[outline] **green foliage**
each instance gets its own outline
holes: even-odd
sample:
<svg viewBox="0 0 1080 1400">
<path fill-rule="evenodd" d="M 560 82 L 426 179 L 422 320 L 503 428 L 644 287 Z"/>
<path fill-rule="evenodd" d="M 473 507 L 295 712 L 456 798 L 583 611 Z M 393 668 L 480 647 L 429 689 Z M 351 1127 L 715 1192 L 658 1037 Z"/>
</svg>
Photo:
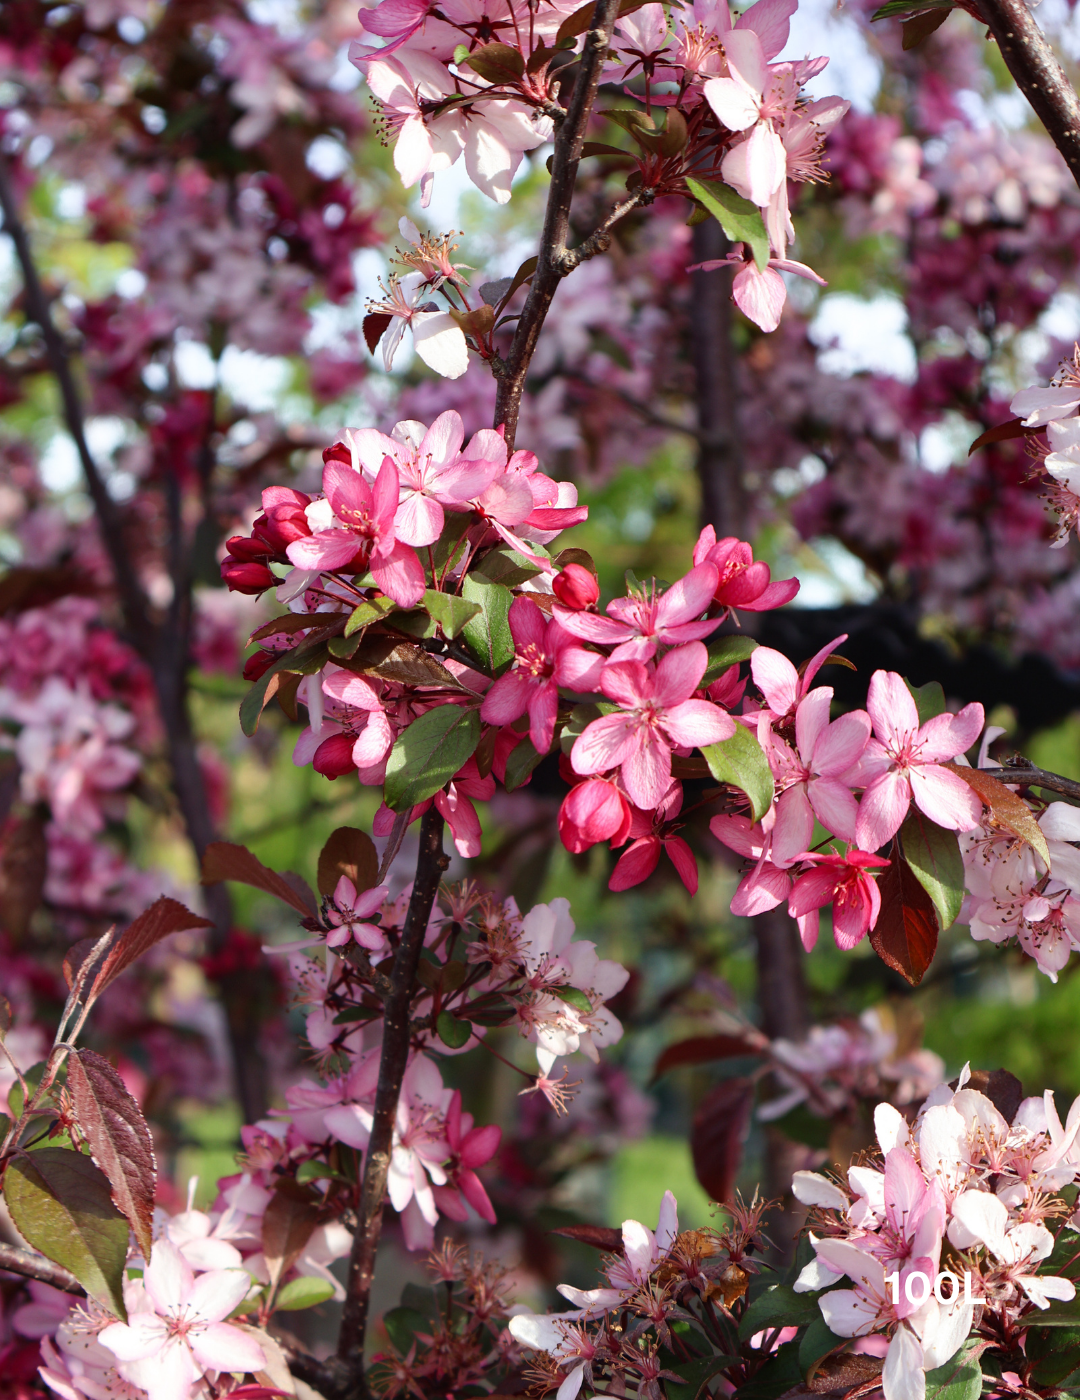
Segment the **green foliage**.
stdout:
<svg viewBox="0 0 1080 1400">
<path fill-rule="evenodd" d="M 737 725 L 733 737 L 702 749 L 710 771 L 717 782 L 731 784 L 744 792 L 750 800 L 753 820 L 758 821 L 770 808 L 774 791 L 774 781 L 764 753 L 752 732 L 742 725 Z"/>
<path fill-rule="evenodd" d="M 714 181 L 704 181 L 688 178 L 686 183 L 691 193 L 721 225 L 728 238 L 733 242 L 743 242 L 749 247 L 759 270 L 764 271 L 769 261 L 769 239 L 760 210 L 727 185 Z"/>
<path fill-rule="evenodd" d="M 477 607 L 478 612 L 466 619 L 462 629 L 466 645 L 487 672 L 495 676 L 502 674 L 512 664 L 515 652 L 507 615 L 514 598 L 508 586 L 484 574 L 470 573 L 463 580 L 462 595 L 464 601 Z"/>
<path fill-rule="evenodd" d="M 395 742 L 387 763 L 384 793 L 386 803 L 394 811 L 406 810 L 432 796 L 450 780 L 474 752 L 479 742 L 481 729 L 478 711 L 472 708 L 444 705 L 428 711 L 412 723 Z"/>
<path fill-rule="evenodd" d="M 900 830 L 899 837 L 904 857 L 935 906 L 941 929 L 947 929 L 958 917 L 965 892 L 963 863 L 956 835 L 939 827 L 913 805 Z"/>
<path fill-rule="evenodd" d="M 334 1288 L 332 1282 L 318 1277 L 306 1276 L 293 1279 L 279 1290 L 274 1303 L 275 1311 L 289 1311 L 309 1308 L 327 1301 L 334 1296 Z"/>
</svg>

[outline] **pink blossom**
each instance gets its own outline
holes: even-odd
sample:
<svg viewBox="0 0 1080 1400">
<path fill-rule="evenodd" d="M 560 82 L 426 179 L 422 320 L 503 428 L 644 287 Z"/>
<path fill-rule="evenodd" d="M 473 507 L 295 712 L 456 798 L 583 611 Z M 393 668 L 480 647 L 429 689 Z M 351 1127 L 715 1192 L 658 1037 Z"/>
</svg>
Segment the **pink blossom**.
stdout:
<svg viewBox="0 0 1080 1400">
<path fill-rule="evenodd" d="M 800 585 L 797 579 L 770 581 L 771 573 L 769 565 L 763 561 L 754 561 L 751 545 L 732 536 L 717 540 L 713 526 L 708 524 L 701 532 L 693 553 L 693 564 L 710 563 L 717 567 L 719 577 L 714 599 L 716 603 L 731 610 L 764 611 L 785 605 L 798 593 Z"/>
<path fill-rule="evenodd" d="M 767 333 L 777 329 L 786 300 L 786 287 L 780 273 L 786 271 L 825 286 L 826 282 L 806 264 L 787 258 L 770 256 L 764 269 L 759 268 L 746 244 L 740 244 L 723 259 L 713 259 L 689 266 L 688 271 L 714 271 L 730 264 L 738 268 L 732 283 L 732 299 L 745 316 Z"/>
<path fill-rule="evenodd" d="M 755 863 L 742 880 L 731 903 L 731 912 L 741 917 L 749 917 L 775 908 L 788 896 L 791 886 L 791 876 L 771 859 L 772 832 L 764 830 L 764 823 L 752 823 L 748 817 L 740 815 L 716 815 L 710 821 L 710 831 L 725 845 Z M 774 814 L 771 810 L 764 819 L 771 823 Z"/>
<path fill-rule="evenodd" d="M 595 576 L 584 566 L 574 563 L 569 563 L 552 579 L 552 590 L 561 603 L 565 606 L 575 610 L 580 610 L 592 607 L 599 599 L 599 587 Z"/>
<path fill-rule="evenodd" d="M 941 713 L 920 726 L 915 702 L 902 678 L 897 673 L 877 671 L 870 681 L 867 706 L 876 737 L 869 741 L 858 766 L 858 775 L 867 785 L 861 801 L 856 829 L 856 841 L 865 850 L 877 850 L 899 830 L 913 798 L 920 810 L 936 824 L 950 830 L 965 831 L 977 826 L 983 806 L 970 787 L 959 777 L 940 766 L 940 762 L 956 758 L 974 743 L 983 727 L 984 715 L 982 704 L 969 704 L 956 715 Z"/>
<path fill-rule="evenodd" d="M 240 1373 L 262 1370 L 266 1363 L 265 1353 L 252 1336 L 224 1321 L 250 1291 L 251 1278 L 241 1269 L 213 1270 L 195 1276 L 181 1253 L 165 1239 L 157 1241 L 144 1275 L 145 1310 L 130 1311 L 128 1323 L 115 1322 L 101 1331 L 98 1341 L 118 1358 L 120 1375 L 147 1391 L 148 1400 L 188 1400 L 191 1390 L 207 1370 Z"/>
<path fill-rule="evenodd" d="M 560 837 L 566 849 L 577 855 L 601 841 L 609 841 L 614 848 L 623 845 L 628 838 L 631 827 L 632 815 L 630 805 L 615 783 L 608 779 L 592 778 L 574 785 L 562 803 L 558 820 Z"/>
<path fill-rule="evenodd" d="M 749 131 L 749 138 L 730 149 L 722 165 L 723 178 L 758 207 L 765 207 L 786 176 L 786 151 L 775 127 L 784 123 L 793 110 L 796 90 L 791 73 L 768 68 L 760 38 L 751 30 L 735 31 L 725 37 L 724 47 L 729 76 L 708 79 L 702 93 L 717 117 L 733 132 Z"/>
<path fill-rule="evenodd" d="M 413 271 L 401 276 L 391 275 L 388 287 L 382 287 L 383 299 L 371 299 L 368 306 L 369 314 L 390 316 L 390 322 L 381 338 L 384 368 L 389 372 L 406 327 L 412 330 L 416 353 L 423 362 L 445 378 L 455 379 L 466 373 L 469 363 L 468 348 L 464 333 L 448 311 L 433 309 L 429 296 L 436 288 L 421 271 Z"/>
<path fill-rule="evenodd" d="M 509 624 L 515 647 L 514 669 L 497 679 L 485 695 L 480 716 L 485 722 L 502 726 L 509 724 L 527 711 L 530 718 L 530 738 L 538 753 L 547 753 L 551 746 L 558 703 L 560 685 L 575 691 L 587 693 L 597 691 L 605 658 L 576 645 L 573 637 L 555 621 L 547 621 L 537 604 L 523 595 L 514 600 L 509 610 Z"/>
<path fill-rule="evenodd" d="M 847 634 L 841 634 L 815 654 L 800 672 L 781 653 L 770 648 L 758 647 L 751 657 L 751 672 L 754 682 L 762 694 L 774 718 L 781 719 L 792 711 L 807 694 L 816 675 L 836 647 L 847 640 Z"/>
<path fill-rule="evenodd" d="M 852 711 L 829 724 L 829 715 L 833 694 L 832 687 L 820 687 L 805 695 L 795 710 L 795 750 L 783 742 L 769 728 L 765 728 L 763 745 L 778 787 L 782 789 L 777 802 L 773 841 L 774 860 L 785 866 L 811 844 L 815 815 L 828 831 L 849 841 L 853 839 L 858 811 L 857 801 L 841 776 L 858 761 L 870 736 L 870 718 L 864 711 Z"/>
<path fill-rule="evenodd" d="M 655 584 L 640 595 L 613 600 L 607 607 L 608 618 L 556 603 L 553 615 L 567 631 L 584 640 L 603 645 L 614 645 L 611 661 L 647 661 L 655 655 L 658 646 L 694 641 L 709 635 L 719 626 L 721 618 L 699 620 L 711 601 L 717 585 L 718 572 L 710 562 L 694 566 L 686 576 L 657 596 Z"/>
<path fill-rule="evenodd" d="M 292 541 L 286 552 L 291 563 L 304 570 L 334 570 L 354 565 L 359 557 L 367 561 L 379 587 L 402 607 L 413 607 L 423 595 L 425 584 L 424 572 L 413 549 L 396 540 L 394 522 L 399 500 L 399 473 L 392 459 L 384 459 L 373 486 L 369 486 L 361 474 L 333 458 L 324 465 L 323 480 L 326 503 L 316 502 L 307 509 L 323 527 L 309 537 Z"/>
<path fill-rule="evenodd" d="M 817 868 L 798 876 L 790 893 L 788 911 L 797 920 L 804 947 L 809 951 L 815 946 L 818 935 L 820 909 L 831 903 L 833 907 L 833 931 L 837 946 L 846 951 L 856 946 L 875 925 L 880 911 L 880 892 L 870 870 L 888 866 L 890 861 L 851 847 L 846 855 L 805 853 L 799 858 L 816 863 Z"/>
<path fill-rule="evenodd" d="M 683 791 L 681 783 L 674 780 L 655 812 L 634 812 L 629 834 L 632 843 L 619 859 L 609 881 L 609 890 L 620 891 L 633 887 L 648 878 L 655 870 L 662 852 L 666 852 L 690 895 L 696 894 L 698 886 L 698 871 L 696 859 L 685 839 L 676 834 L 678 828 L 675 821 L 682 807 Z"/>
<path fill-rule="evenodd" d="M 709 701 L 690 699 L 699 685 L 709 659 L 703 643 L 696 640 L 670 650 L 653 670 L 638 660 L 608 663 L 600 680 L 604 694 L 619 704 L 622 711 L 595 719 L 576 740 L 570 756 L 574 771 L 587 775 L 620 767 L 625 788 L 632 802 L 644 810 L 651 810 L 659 804 L 671 782 L 671 747 L 703 747 L 732 737 L 736 727 L 731 717 Z"/>
<path fill-rule="evenodd" d="M 386 937 L 380 927 L 366 921 L 380 910 L 390 890 L 384 884 L 358 893 L 354 884 L 347 876 L 342 875 L 335 888 L 333 900 L 327 907 L 327 916 L 334 929 L 326 938 L 327 947 L 339 947 L 347 944 L 352 937 L 361 947 L 374 951 L 382 951 L 386 945 Z"/>
<path fill-rule="evenodd" d="M 489 800 L 495 793 L 495 783 L 491 775 L 481 777 L 475 757 L 471 757 L 444 790 L 440 790 L 433 799 L 437 808 L 443 815 L 451 829 L 456 848 L 460 855 L 468 858 L 478 856 L 481 851 L 481 826 L 473 804 L 473 800 Z M 421 809 L 413 809 L 416 816 L 428 805 L 422 804 Z"/>
<path fill-rule="evenodd" d="M 496 1224 L 496 1215 L 488 1195 L 475 1169 L 490 1161 L 501 1143 L 502 1131 L 497 1125 L 474 1127 L 472 1115 L 462 1112 L 460 1091 L 455 1090 L 447 1108 L 445 1126 L 450 1156 L 445 1165 L 448 1185 L 433 1187 L 435 1199 L 441 1212 L 449 1218 L 464 1222 L 468 1217 L 461 1198 L 474 1208 L 482 1218 L 492 1224 Z"/>
</svg>

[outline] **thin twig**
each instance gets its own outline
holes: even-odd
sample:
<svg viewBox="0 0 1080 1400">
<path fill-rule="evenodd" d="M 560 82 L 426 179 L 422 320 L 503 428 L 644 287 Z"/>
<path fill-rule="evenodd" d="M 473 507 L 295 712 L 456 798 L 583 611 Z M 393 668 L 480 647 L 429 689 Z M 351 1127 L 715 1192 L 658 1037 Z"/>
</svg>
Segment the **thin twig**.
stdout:
<svg viewBox="0 0 1080 1400">
<path fill-rule="evenodd" d="M 1068 165 L 1076 181 L 1080 185 L 1080 100 L 1061 68 L 1051 46 L 1041 31 L 1024 0 L 978 0 L 978 10 L 997 42 L 1006 66 Z"/>
<path fill-rule="evenodd" d="M 62 1265 L 18 1247 L 0 1243 L 0 1270 L 11 1272 L 33 1280 L 47 1284 L 64 1292 L 85 1296 L 85 1290 L 76 1277 Z"/>
<path fill-rule="evenodd" d="M 421 950 L 442 874 L 449 863 L 442 846 L 444 819 L 433 803 L 422 819 L 416 877 L 402 935 L 391 975 L 392 991 L 386 999 L 379 1073 L 371 1133 L 367 1148 L 357 1225 L 349 1261 L 345 1301 L 336 1359 L 347 1375 L 348 1400 L 367 1400 L 363 1353 L 377 1249 L 380 1235 L 397 1108 L 410 1049 L 409 1012 Z"/>
<path fill-rule="evenodd" d="M 570 210 L 584 140 L 620 0 L 597 0 L 589 29 L 585 36 L 579 71 L 567 112 L 555 137 L 551 179 L 535 274 L 507 357 L 499 374 L 494 426 L 505 425 L 507 448 L 513 451 L 521 398 L 526 376 L 541 329 L 558 286 L 571 268 L 565 265 L 569 254 Z"/>
<path fill-rule="evenodd" d="M 1080 803 L 1080 782 L 1068 778 L 1036 767 L 1025 758 L 1017 755 L 1005 761 L 1003 767 L 989 767 L 978 770 L 996 777 L 1002 782 L 1013 784 L 1020 782 L 1027 786 L 1040 787 L 1071 798 Z"/>
</svg>

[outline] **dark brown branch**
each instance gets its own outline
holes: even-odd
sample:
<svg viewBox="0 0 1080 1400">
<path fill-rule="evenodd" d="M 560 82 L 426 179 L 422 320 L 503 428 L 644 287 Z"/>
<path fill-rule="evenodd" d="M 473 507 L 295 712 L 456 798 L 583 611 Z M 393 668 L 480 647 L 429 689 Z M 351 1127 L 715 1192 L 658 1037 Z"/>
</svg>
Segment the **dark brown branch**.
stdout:
<svg viewBox="0 0 1080 1400">
<path fill-rule="evenodd" d="M 357 1226 L 349 1262 L 344 1309 L 336 1356 L 348 1386 L 341 1393 L 349 1400 L 362 1400 L 367 1395 L 363 1353 L 377 1249 L 380 1236 L 396 1114 L 410 1047 L 409 1012 L 421 950 L 442 875 L 449 862 L 442 846 L 444 819 L 433 803 L 422 819 L 416 878 L 391 977 L 392 990 L 385 1003 L 382 1046 L 371 1133 L 367 1149 Z"/>
<path fill-rule="evenodd" d="M 1075 180 L 1080 184 L 1080 98 L 1065 76 L 1051 46 L 1041 31 L 1024 0 L 978 0 L 978 11 L 994 36 L 1009 71 L 1071 170 Z"/>
<path fill-rule="evenodd" d="M 551 179 L 538 255 L 538 263 L 510 350 L 499 375 L 494 426 L 505 424 L 508 450 L 513 451 L 520 406 L 526 375 L 545 319 L 558 286 L 574 264 L 566 265 L 573 254 L 566 248 L 570 230 L 570 210 L 587 125 L 592 112 L 604 60 L 621 0 L 597 0 L 589 30 L 585 35 L 577 80 L 565 116 L 555 137 Z"/>
<path fill-rule="evenodd" d="M 743 536 L 745 523 L 745 493 L 742 479 L 743 463 L 738 427 L 735 352 L 732 339 L 731 268 L 723 268 L 707 272 L 700 270 L 691 273 L 689 317 L 692 361 L 695 368 L 698 448 L 697 469 L 701 492 L 701 525 L 713 525 L 718 537 Z M 695 226 L 691 235 L 694 263 L 723 259 L 730 247 L 720 225 L 711 218 Z"/>
<path fill-rule="evenodd" d="M 1003 767 L 988 767 L 980 770 L 998 778 L 1002 782 L 1013 784 L 1020 782 L 1027 786 L 1038 787 L 1058 793 L 1080 803 L 1080 782 L 1065 777 L 1036 767 L 1023 757 L 1015 756 L 1006 760 Z"/>
<path fill-rule="evenodd" d="M 63 1266 L 48 1259 L 17 1247 L 0 1243 L 0 1270 L 16 1273 L 30 1279 L 44 1283 L 62 1291 L 85 1297 L 85 1290 L 76 1277 Z"/>
</svg>

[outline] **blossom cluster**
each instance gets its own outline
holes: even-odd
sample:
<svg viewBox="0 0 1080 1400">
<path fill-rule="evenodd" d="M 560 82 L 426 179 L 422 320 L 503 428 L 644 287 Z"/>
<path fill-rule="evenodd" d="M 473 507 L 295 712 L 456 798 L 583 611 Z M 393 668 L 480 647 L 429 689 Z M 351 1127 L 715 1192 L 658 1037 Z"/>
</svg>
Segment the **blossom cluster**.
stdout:
<svg viewBox="0 0 1080 1400">
<path fill-rule="evenodd" d="M 776 329 L 786 295 L 781 271 L 823 280 L 786 254 L 794 235 L 789 209 L 789 186 L 826 179 L 820 160 L 826 136 L 850 106 L 838 97 L 806 102 L 802 85 L 826 66 L 826 58 L 780 61 L 796 0 L 760 0 L 733 23 L 728 6 L 699 3 L 671 8 L 652 2 L 617 20 L 601 78 L 643 105 L 604 114 L 633 139 L 630 147 L 601 146 L 603 154 L 626 155 L 635 167 L 626 182 L 634 205 L 672 194 L 685 195 L 724 221 L 738 204 L 753 215 L 748 232 L 727 259 L 701 264 L 708 270 L 735 263 L 733 297 L 745 314 L 766 330 Z M 436 174 L 463 158 L 472 184 L 498 203 L 506 203 L 523 154 L 545 143 L 566 114 L 562 55 L 578 51 L 580 26 L 566 26 L 576 7 L 554 0 L 535 6 L 507 3 L 496 25 L 477 20 L 468 6 L 384 1 L 361 13 L 364 34 L 350 52 L 380 107 L 396 168 L 407 188 L 418 183 L 426 207 Z M 441 374 L 456 378 L 468 368 L 466 334 L 484 360 L 494 359 L 492 307 L 511 296 L 515 286 L 492 301 L 470 303 L 466 281 L 450 261 L 447 240 L 427 243 L 404 220 L 402 230 L 418 250 L 404 258 L 411 271 L 391 277 L 385 300 L 371 303 L 371 344 L 383 336 L 387 366 L 405 325 L 412 326 L 419 355 Z M 443 291 L 449 309 L 440 310 L 429 298 Z"/>
<path fill-rule="evenodd" d="M 445 1088 L 436 1059 L 478 1047 L 490 1026 L 512 1025 L 534 1046 L 539 1075 L 524 1074 L 527 1091 L 539 1092 L 561 1111 L 574 1090 L 556 1070 L 557 1061 L 579 1051 L 596 1063 L 600 1049 L 621 1039 L 622 1026 L 605 1004 L 624 987 L 629 973 L 620 964 L 597 957 L 594 943 L 576 938 L 567 900 L 557 899 L 521 914 L 512 898 L 498 904 L 469 885 L 448 892 L 447 907 L 434 906 L 424 941 L 430 972 L 415 991 L 412 1013 L 417 1026 L 398 1104 L 388 1189 L 409 1249 L 431 1248 L 438 1215 L 463 1222 L 471 1208 L 494 1224 L 494 1210 L 476 1170 L 496 1155 L 502 1129 L 477 1125 L 462 1109 L 460 1091 Z M 333 1061 L 337 1071 L 321 1082 L 305 1078 L 286 1088 L 286 1106 L 244 1131 L 250 1164 L 294 1171 L 303 1163 L 325 1161 L 337 1144 L 364 1155 L 371 1130 L 381 1048 L 381 1025 L 370 996 L 381 964 L 391 957 L 401 934 L 411 890 L 389 901 L 385 885 L 360 893 L 344 875 L 324 907 L 325 932 L 317 938 L 269 948 L 288 953 L 299 1006 L 304 1007 L 307 1042 L 323 1063 Z M 301 951 L 315 942 L 326 951 L 317 958 Z"/>
<path fill-rule="evenodd" d="M 968 1084 L 967 1069 L 954 1088 L 943 1084 L 926 1098 L 913 1124 L 888 1103 L 877 1106 L 875 1120 L 879 1157 L 850 1167 L 844 1185 L 812 1172 L 795 1173 L 794 1195 L 813 1210 L 810 1239 L 816 1255 L 794 1284 L 796 1292 L 819 1292 L 821 1314 L 834 1336 L 881 1338 L 885 1400 L 923 1400 L 927 1373 L 950 1361 L 970 1337 L 1015 1352 L 1017 1332 L 1034 1325 L 1053 1300 L 1070 1301 L 1075 1297 L 1075 1283 L 1057 1271 L 1075 1264 L 1075 1250 L 1055 1251 L 1074 1224 L 1061 1193 L 1080 1172 L 1075 1139 L 1080 1116 L 1078 1100 L 1063 1127 L 1051 1092 L 1008 1105 L 1010 1118 L 985 1094 Z M 1056 1237 L 1046 1223 L 1069 1217 Z"/>
</svg>

